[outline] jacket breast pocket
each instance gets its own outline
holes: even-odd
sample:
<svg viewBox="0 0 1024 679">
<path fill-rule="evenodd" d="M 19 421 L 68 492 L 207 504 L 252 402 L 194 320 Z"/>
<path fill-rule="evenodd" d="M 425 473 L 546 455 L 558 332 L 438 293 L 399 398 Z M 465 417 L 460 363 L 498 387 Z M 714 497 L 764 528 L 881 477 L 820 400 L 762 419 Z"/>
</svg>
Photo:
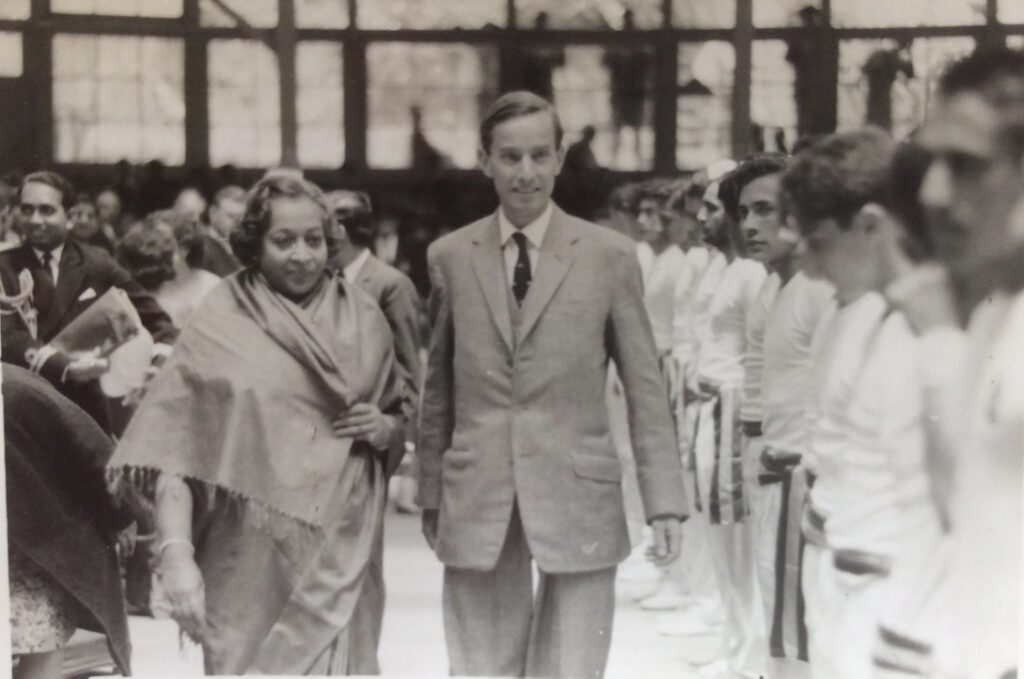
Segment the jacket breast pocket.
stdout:
<svg viewBox="0 0 1024 679">
<path fill-rule="evenodd" d="M 620 483 L 622 479 L 622 470 L 620 462 L 617 458 L 575 451 L 572 455 L 573 472 L 579 477 L 591 480 L 609 483 Z"/>
</svg>

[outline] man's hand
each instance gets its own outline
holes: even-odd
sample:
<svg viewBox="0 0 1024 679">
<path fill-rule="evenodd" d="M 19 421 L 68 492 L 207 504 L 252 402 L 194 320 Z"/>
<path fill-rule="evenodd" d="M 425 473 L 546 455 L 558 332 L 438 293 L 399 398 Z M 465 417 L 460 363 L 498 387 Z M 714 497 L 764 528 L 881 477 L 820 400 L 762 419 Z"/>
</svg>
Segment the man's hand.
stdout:
<svg viewBox="0 0 1024 679">
<path fill-rule="evenodd" d="M 679 557 L 681 545 L 681 521 L 676 517 L 655 518 L 651 523 L 653 535 L 653 545 L 648 549 L 647 557 L 654 565 L 660 568 L 667 566 Z"/>
<path fill-rule="evenodd" d="M 428 544 L 432 550 L 436 551 L 436 544 L 438 528 L 439 514 L 439 509 L 423 509 L 421 519 L 423 534 Z"/>
<path fill-rule="evenodd" d="M 66 379 L 74 383 L 85 383 L 98 378 L 107 372 L 110 367 L 109 361 L 104 358 L 100 358 L 90 355 L 86 355 L 75 358 L 67 367 L 66 372 Z"/>
<path fill-rule="evenodd" d="M 336 435 L 340 437 L 350 437 L 354 439 L 364 441 L 377 450 L 384 450 L 388 445 L 391 432 L 389 417 L 383 414 L 375 404 L 360 403 L 353 406 L 334 421 L 333 428 Z"/>
<path fill-rule="evenodd" d="M 133 521 L 129 526 L 118 533 L 116 537 L 119 552 L 122 558 L 126 559 L 132 556 L 134 552 L 137 538 L 137 523 Z"/>
<path fill-rule="evenodd" d="M 160 564 L 159 568 L 161 585 L 171 609 L 170 614 L 191 639 L 197 642 L 201 642 L 205 628 L 205 590 L 203 578 L 191 552 L 186 546 L 175 544 L 165 548 L 160 556 Z"/>
</svg>

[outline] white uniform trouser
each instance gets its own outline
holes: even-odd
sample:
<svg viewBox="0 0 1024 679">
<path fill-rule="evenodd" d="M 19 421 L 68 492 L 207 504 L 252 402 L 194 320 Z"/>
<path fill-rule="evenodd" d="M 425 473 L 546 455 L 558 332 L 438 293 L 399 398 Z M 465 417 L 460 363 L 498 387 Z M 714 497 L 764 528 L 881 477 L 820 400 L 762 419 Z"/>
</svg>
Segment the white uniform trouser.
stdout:
<svg viewBox="0 0 1024 679">
<path fill-rule="evenodd" d="M 814 679 L 855 679 L 872 676 L 874 669 L 874 657 L 880 613 L 885 603 L 887 592 L 886 579 L 876 575 L 855 575 L 835 569 L 833 551 L 817 545 L 807 544 L 804 554 L 803 585 L 806 604 L 806 622 L 808 633 L 810 673 Z"/>
<path fill-rule="evenodd" d="M 729 639 L 729 668 L 735 673 L 752 676 L 763 675 L 767 657 L 766 640 L 762 607 L 758 590 L 753 553 L 753 523 L 750 519 L 735 521 L 729 518 L 740 514 L 735 504 L 735 488 L 742 480 L 733 478 L 723 483 L 736 468 L 727 458 L 732 445 L 720 445 L 714 434 L 719 429 L 724 436 L 737 437 L 741 435 L 738 427 L 733 429 L 734 418 L 731 410 L 734 406 L 727 397 L 722 409 L 721 425 L 715 424 L 715 399 L 702 403 L 695 443 L 697 480 L 703 511 L 709 513 L 716 497 L 721 499 L 723 523 L 707 522 L 709 552 L 712 566 L 725 609 Z M 719 489 L 713 492 L 717 465 Z"/>
</svg>

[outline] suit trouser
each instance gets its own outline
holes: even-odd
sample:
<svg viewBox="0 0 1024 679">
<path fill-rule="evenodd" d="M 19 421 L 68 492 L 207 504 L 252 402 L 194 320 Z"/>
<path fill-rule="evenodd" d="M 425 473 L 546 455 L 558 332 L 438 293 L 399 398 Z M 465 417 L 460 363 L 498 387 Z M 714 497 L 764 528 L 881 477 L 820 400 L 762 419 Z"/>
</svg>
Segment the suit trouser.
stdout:
<svg viewBox="0 0 1024 679">
<path fill-rule="evenodd" d="M 593 677 L 603 677 L 610 645 L 614 610 L 614 591 L 615 567 L 586 572 L 553 574 L 541 572 L 536 595 L 533 589 L 532 560 L 517 506 L 513 511 L 504 545 L 494 569 L 483 571 L 446 567 L 442 597 L 445 629 L 451 673 L 455 675 Z"/>
</svg>

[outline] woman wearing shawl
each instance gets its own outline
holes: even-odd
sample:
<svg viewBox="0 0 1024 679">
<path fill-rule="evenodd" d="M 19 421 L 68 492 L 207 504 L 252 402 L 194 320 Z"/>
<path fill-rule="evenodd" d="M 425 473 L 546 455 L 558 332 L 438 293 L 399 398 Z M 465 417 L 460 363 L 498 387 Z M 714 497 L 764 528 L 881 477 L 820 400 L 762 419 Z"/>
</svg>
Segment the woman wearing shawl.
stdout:
<svg viewBox="0 0 1024 679">
<path fill-rule="evenodd" d="M 185 632 L 202 644 L 207 674 L 337 674 L 366 670 L 355 659 L 375 656 L 375 634 L 351 622 L 362 593 L 374 541 L 380 537 L 386 497 L 385 475 L 396 467 L 403 451 L 403 397 L 394 374 L 391 336 L 382 313 L 368 296 L 325 269 L 338 244 L 337 228 L 318 188 L 298 178 L 279 176 L 261 180 L 249 194 L 245 214 L 231 238 L 233 250 L 245 268 L 214 289 L 195 312 L 161 373 L 155 379 L 110 462 L 114 478 L 154 499 L 160 579 L 173 616 Z"/>
</svg>

